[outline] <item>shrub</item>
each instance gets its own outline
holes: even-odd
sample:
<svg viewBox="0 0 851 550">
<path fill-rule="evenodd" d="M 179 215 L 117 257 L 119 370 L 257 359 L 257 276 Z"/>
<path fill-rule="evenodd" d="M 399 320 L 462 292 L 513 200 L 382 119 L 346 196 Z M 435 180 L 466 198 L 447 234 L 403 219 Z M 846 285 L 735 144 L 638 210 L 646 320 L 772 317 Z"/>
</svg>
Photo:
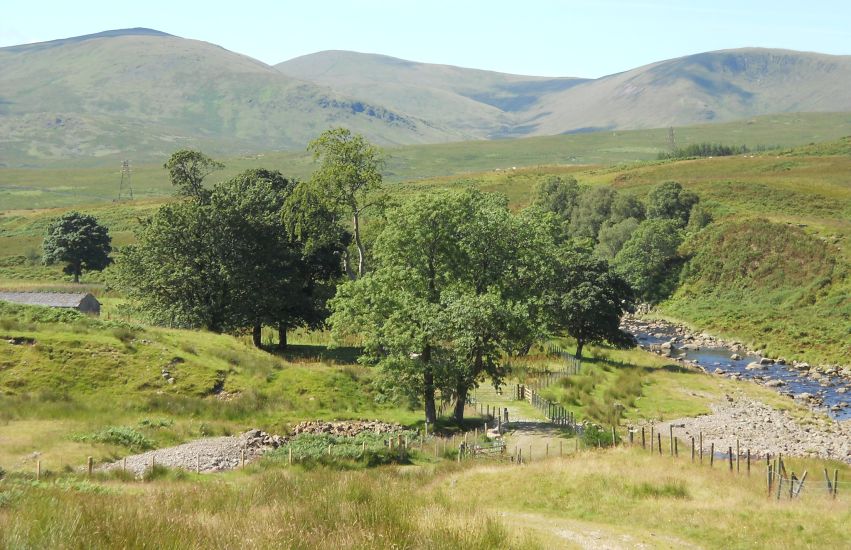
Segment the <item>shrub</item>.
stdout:
<svg viewBox="0 0 851 550">
<path fill-rule="evenodd" d="M 121 426 L 111 426 L 101 431 L 90 434 L 77 436 L 75 439 L 80 441 L 110 444 L 122 446 L 134 451 L 149 449 L 153 447 L 153 442 L 134 429 L 129 427 Z"/>
<path fill-rule="evenodd" d="M 134 332 L 128 328 L 124 327 L 118 327 L 112 330 L 112 334 L 114 337 L 126 345 L 130 343 L 136 336 Z"/>
<path fill-rule="evenodd" d="M 596 425 L 588 425 L 584 430 L 582 434 L 582 441 L 585 446 L 590 447 L 596 447 L 598 446 L 607 447 L 612 445 L 612 436 L 610 432 L 601 428 Z"/>
<path fill-rule="evenodd" d="M 655 498 L 653 499 L 664 498 L 688 499 L 690 495 L 683 481 L 679 480 L 666 481 L 660 484 L 653 484 L 646 482 L 634 485 L 629 489 L 634 498 Z"/>
<path fill-rule="evenodd" d="M 335 436 L 328 434 L 301 434 L 291 439 L 288 445 L 266 454 L 265 459 L 273 462 L 288 461 L 291 448 L 293 460 L 309 466 L 327 464 L 340 466 L 346 463 L 358 463 L 363 466 L 368 467 L 394 463 L 410 463 L 410 456 L 406 450 L 386 447 L 385 442 L 391 435 L 387 434 L 361 433 L 354 437 Z M 331 454 L 327 451 L 331 445 Z M 406 434 L 411 437 L 413 432 Z M 394 438 L 399 434 L 393 434 Z"/>
</svg>

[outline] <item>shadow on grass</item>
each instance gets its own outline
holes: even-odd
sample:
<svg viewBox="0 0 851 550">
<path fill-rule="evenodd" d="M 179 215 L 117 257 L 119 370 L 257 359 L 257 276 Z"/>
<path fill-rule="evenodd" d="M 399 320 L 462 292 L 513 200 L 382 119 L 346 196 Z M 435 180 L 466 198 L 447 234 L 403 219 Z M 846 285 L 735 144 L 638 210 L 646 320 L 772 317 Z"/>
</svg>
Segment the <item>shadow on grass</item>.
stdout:
<svg viewBox="0 0 851 550">
<path fill-rule="evenodd" d="M 270 349 L 269 352 L 288 361 L 293 362 L 308 360 L 313 360 L 319 362 L 329 362 L 341 364 L 354 364 L 361 353 L 361 349 L 356 347 L 340 347 L 330 348 L 326 346 L 305 344 L 290 344 L 287 349 L 282 351 L 275 349 Z"/>
</svg>

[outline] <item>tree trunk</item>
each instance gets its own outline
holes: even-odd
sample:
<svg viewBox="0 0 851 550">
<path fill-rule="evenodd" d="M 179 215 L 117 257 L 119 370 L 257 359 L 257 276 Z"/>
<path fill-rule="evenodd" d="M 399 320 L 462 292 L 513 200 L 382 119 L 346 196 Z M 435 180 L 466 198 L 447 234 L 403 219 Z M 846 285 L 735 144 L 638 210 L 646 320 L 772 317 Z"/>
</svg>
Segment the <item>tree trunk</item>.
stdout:
<svg viewBox="0 0 851 550">
<path fill-rule="evenodd" d="M 360 237 L 359 220 L 359 213 L 355 212 L 353 216 L 353 228 L 354 238 L 358 251 L 358 264 L 357 277 L 359 278 L 364 275 L 365 268 L 364 261 L 365 251 Z"/>
<path fill-rule="evenodd" d="M 81 262 L 79 261 L 75 261 L 74 264 L 74 269 L 73 273 L 74 277 L 74 283 L 79 283 L 79 279 L 81 274 Z"/>
<path fill-rule="evenodd" d="M 355 280 L 357 277 L 356 273 L 352 270 L 351 265 L 350 258 L 348 250 L 343 250 L 342 257 L 343 266 L 346 274 L 349 280 Z"/>
<path fill-rule="evenodd" d="M 434 374 L 430 364 L 431 352 L 430 346 L 425 346 L 422 353 L 421 358 L 424 364 L 424 371 L 423 375 L 424 387 L 424 396 L 425 418 L 428 423 L 435 423 L 437 419 L 435 399 Z"/>
<path fill-rule="evenodd" d="M 279 340 L 278 345 L 278 350 L 282 351 L 286 350 L 288 346 L 287 337 L 287 326 L 281 323 L 278 327 Z"/>
<path fill-rule="evenodd" d="M 577 339 L 576 356 L 579 359 L 583 358 L 582 357 L 582 352 L 584 345 L 584 341 L 581 339 Z"/>
<path fill-rule="evenodd" d="M 254 324 L 252 332 L 252 337 L 253 343 L 256 348 L 261 348 L 261 344 L 262 326 L 259 324 Z"/>
<path fill-rule="evenodd" d="M 454 420 L 459 424 L 463 422 L 464 418 L 464 411 L 465 409 L 468 391 L 466 384 L 460 383 L 456 389 L 456 402 L 454 410 Z"/>
</svg>

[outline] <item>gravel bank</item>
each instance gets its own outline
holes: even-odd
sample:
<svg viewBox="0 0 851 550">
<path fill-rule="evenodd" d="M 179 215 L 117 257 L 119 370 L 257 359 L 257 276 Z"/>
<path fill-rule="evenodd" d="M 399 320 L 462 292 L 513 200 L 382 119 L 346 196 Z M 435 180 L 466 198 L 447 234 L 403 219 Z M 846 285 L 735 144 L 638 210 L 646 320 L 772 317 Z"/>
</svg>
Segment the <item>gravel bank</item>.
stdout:
<svg viewBox="0 0 851 550">
<path fill-rule="evenodd" d="M 799 423 L 786 412 L 777 410 L 763 403 L 743 398 L 728 398 L 728 400 L 711 406 L 712 414 L 689 418 L 683 418 L 654 425 L 664 440 L 669 436 L 669 425 L 674 425 L 674 433 L 683 443 L 693 436 L 697 442 L 702 431 L 704 439 L 704 452 L 708 452 L 710 444 L 714 442 L 716 451 L 726 453 L 729 446 L 735 449 L 738 437 L 742 454 L 750 448 L 752 456 L 763 457 L 767 454 L 775 456 L 779 453 L 794 456 L 827 458 L 851 463 L 851 421 L 839 422 L 820 419 L 804 424 Z M 663 450 L 668 443 L 663 440 Z"/>
<path fill-rule="evenodd" d="M 243 449 L 245 453 L 245 460 L 248 462 L 262 455 L 265 451 L 281 445 L 284 440 L 277 436 L 270 436 L 258 430 L 251 430 L 240 436 L 230 436 L 199 439 L 182 445 L 150 451 L 140 454 L 128 456 L 124 459 L 104 466 L 99 469 L 106 471 L 123 468 L 126 460 L 126 469 L 139 477 L 149 470 L 153 460 L 155 464 L 172 468 L 179 468 L 192 471 L 198 470 L 203 473 L 222 471 L 236 468 L 241 464 Z M 268 439 L 265 445 L 263 439 Z"/>
<path fill-rule="evenodd" d="M 252 429 L 239 436 L 231 436 L 199 439 L 182 445 L 145 452 L 102 466 L 99 470 L 106 471 L 125 468 L 140 478 L 151 467 L 152 461 L 158 465 L 206 473 L 234 469 L 240 466 L 244 455 L 246 463 L 256 459 L 266 452 L 280 447 L 287 443 L 289 437 L 268 434 L 257 429 Z M 377 421 L 308 421 L 297 424 L 292 431 L 292 438 L 301 434 L 323 434 L 341 437 L 353 437 L 363 432 L 376 433 L 396 433 L 404 429 L 401 425 Z"/>
</svg>

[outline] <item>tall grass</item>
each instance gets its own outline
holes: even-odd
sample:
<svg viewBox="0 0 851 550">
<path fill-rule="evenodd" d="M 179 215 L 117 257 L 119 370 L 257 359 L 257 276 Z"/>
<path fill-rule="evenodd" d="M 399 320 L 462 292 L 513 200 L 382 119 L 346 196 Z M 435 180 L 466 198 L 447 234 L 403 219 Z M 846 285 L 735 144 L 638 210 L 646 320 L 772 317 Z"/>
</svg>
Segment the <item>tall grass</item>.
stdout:
<svg viewBox="0 0 851 550">
<path fill-rule="evenodd" d="M 265 471 L 241 483 L 170 481 L 158 481 L 145 491 L 119 491 L 107 493 L 89 493 L 48 486 L 30 487 L 13 495 L 0 510 L 0 546 L 11 548 L 305 548 L 513 548 L 521 545 L 493 515 L 442 497 L 439 491 L 422 493 L 422 487 L 435 480 L 432 473 L 387 469 L 333 473 L 323 469 L 311 471 Z"/>
</svg>

